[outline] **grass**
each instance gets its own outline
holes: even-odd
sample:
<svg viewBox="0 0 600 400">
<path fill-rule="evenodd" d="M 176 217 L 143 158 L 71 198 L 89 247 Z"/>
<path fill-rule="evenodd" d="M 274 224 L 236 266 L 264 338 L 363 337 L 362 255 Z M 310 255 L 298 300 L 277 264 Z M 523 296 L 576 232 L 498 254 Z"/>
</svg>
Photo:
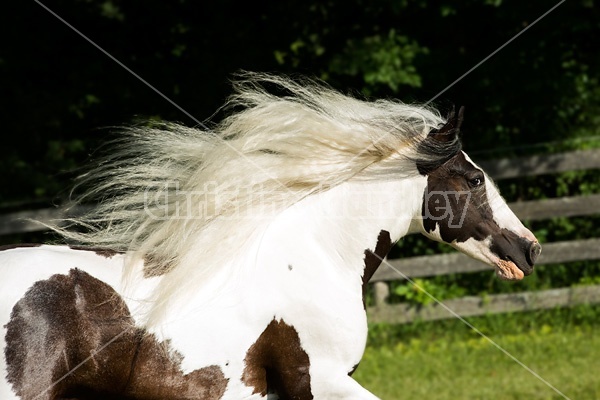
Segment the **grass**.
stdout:
<svg viewBox="0 0 600 400">
<path fill-rule="evenodd" d="M 469 322 L 481 329 L 495 342 L 566 396 L 562 396 L 497 348 L 484 338 L 476 334 L 459 321 L 451 321 L 395 327 L 375 327 L 361 364 L 354 376 L 361 384 L 384 400 L 409 399 L 453 400 L 458 399 L 545 399 L 600 399 L 600 336 L 595 333 L 600 327 L 600 307 L 579 307 L 575 309 L 487 317 L 474 319 Z M 505 321 L 504 325 L 492 332 L 491 328 Z"/>
</svg>

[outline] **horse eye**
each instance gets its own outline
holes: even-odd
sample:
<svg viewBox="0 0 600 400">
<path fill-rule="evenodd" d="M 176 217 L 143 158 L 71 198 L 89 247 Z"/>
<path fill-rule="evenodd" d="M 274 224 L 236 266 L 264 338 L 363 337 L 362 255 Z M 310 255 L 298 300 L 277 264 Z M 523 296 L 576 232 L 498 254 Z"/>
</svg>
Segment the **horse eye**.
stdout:
<svg viewBox="0 0 600 400">
<path fill-rule="evenodd" d="M 476 187 L 480 186 L 483 182 L 483 178 L 479 177 L 474 177 L 476 178 L 469 179 L 468 184 L 472 187 Z"/>
</svg>

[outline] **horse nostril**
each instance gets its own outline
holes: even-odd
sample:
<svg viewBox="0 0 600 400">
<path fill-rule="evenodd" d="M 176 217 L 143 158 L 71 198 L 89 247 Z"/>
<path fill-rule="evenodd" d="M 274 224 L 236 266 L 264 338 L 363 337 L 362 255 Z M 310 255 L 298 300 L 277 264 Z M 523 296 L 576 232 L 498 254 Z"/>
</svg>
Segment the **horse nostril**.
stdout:
<svg viewBox="0 0 600 400">
<path fill-rule="evenodd" d="M 542 250 L 542 248 L 540 244 L 536 242 L 534 242 L 530 247 L 527 256 L 528 256 L 527 260 L 529 264 L 533 266 L 535 263 Z"/>
</svg>

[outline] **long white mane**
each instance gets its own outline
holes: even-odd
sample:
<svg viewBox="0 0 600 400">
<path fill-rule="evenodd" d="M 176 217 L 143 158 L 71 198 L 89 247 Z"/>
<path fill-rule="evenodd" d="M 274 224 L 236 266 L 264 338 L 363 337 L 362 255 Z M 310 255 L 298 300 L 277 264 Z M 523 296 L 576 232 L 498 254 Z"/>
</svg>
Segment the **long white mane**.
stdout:
<svg viewBox="0 0 600 400">
<path fill-rule="evenodd" d="M 79 198 L 79 202 L 94 201 L 98 206 L 89 214 L 70 221 L 79 228 L 54 228 L 67 239 L 88 245 L 130 252 L 133 260 L 144 259 L 146 275 L 164 275 L 154 299 L 159 308 L 187 281 L 203 282 L 215 268 L 223 266 L 234 250 L 250 239 L 261 216 L 270 217 L 304 198 L 352 179 L 373 179 L 398 178 L 409 173 L 408 162 L 434 155 L 420 154 L 419 146 L 430 130 L 444 123 L 438 112 L 423 105 L 409 105 L 396 101 L 380 100 L 371 102 L 344 95 L 319 82 L 308 80 L 295 80 L 267 74 L 241 73 L 234 82 L 234 93 L 224 106 L 231 114 L 209 131 L 170 123 L 151 123 L 124 129 L 122 137 L 112 144 L 112 152 L 81 178 L 81 185 L 92 188 Z"/>
</svg>

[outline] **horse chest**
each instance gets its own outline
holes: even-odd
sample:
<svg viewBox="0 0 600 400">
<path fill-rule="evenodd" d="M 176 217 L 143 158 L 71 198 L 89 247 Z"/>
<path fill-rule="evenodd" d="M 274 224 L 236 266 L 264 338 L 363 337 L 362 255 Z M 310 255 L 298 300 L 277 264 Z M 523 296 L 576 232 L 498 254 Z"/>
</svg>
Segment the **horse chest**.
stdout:
<svg viewBox="0 0 600 400">
<path fill-rule="evenodd" d="M 302 274 L 294 267 L 290 270 L 286 264 L 281 273 L 290 275 L 289 279 L 283 279 L 275 274 L 256 275 L 243 280 L 244 285 L 222 290 L 220 295 L 212 299 L 209 307 L 202 307 L 202 296 L 174 315 L 156 333 L 184 355 L 181 366 L 186 373 L 206 365 L 219 365 L 229 380 L 228 393 L 242 393 L 250 387 L 253 393 L 265 393 L 267 381 L 277 385 L 279 393 L 292 387 L 298 387 L 298 381 L 310 382 L 311 361 L 324 355 L 335 358 L 350 372 L 361 358 L 366 339 L 366 320 L 361 299 L 359 281 L 355 282 L 356 290 L 344 292 L 327 290 L 328 284 L 311 292 L 299 289 L 305 287 Z"/>
</svg>

